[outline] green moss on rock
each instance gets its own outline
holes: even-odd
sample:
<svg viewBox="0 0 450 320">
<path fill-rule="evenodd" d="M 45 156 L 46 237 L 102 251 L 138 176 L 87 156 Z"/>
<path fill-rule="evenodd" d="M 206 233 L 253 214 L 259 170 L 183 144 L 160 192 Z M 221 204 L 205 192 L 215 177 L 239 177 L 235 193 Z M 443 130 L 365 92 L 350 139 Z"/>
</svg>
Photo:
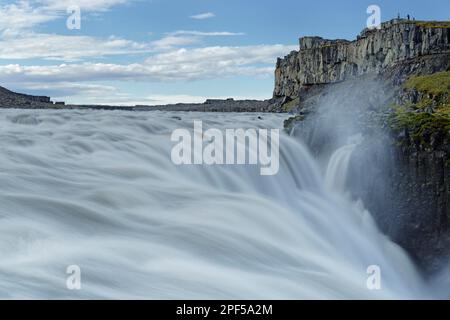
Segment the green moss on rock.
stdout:
<svg viewBox="0 0 450 320">
<path fill-rule="evenodd" d="M 284 122 L 284 126 L 285 130 L 289 132 L 292 128 L 296 122 L 302 121 L 306 118 L 305 117 L 304 115 L 297 115 L 292 117 L 291 117 L 285 120 Z"/>
<path fill-rule="evenodd" d="M 445 72 L 439 72 L 431 75 L 419 76 L 415 76 L 411 77 L 405 82 L 404 87 L 406 89 L 414 89 L 418 91 L 430 94 L 434 96 L 438 96 L 448 94 L 450 90 L 450 70 Z"/>
<path fill-rule="evenodd" d="M 450 22 L 448 21 L 413 21 L 417 26 L 425 28 L 450 28 Z"/>
<path fill-rule="evenodd" d="M 299 98 L 294 99 L 282 105 L 282 107 L 281 107 L 283 112 L 289 112 L 293 109 L 299 105 Z"/>
<path fill-rule="evenodd" d="M 438 113 L 414 112 L 408 110 L 401 106 L 397 106 L 391 122 L 391 127 L 397 132 L 406 131 L 412 140 L 417 143 L 428 146 L 442 143 L 448 136 L 450 131 L 450 116 Z"/>
<path fill-rule="evenodd" d="M 395 132 L 404 133 L 403 138 L 403 142 L 413 142 L 427 147 L 431 146 L 436 147 L 440 145 L 448 143 L 450 134 L 450 103 L 449 99 L 450 93 L 450 71 L 421 76 L 414 76 L 410 78 L 405 82 L 404 87 L 405 92 L 413 90 L 417 91 L 419 99 L 414 103 L 407 103 L 403 105 L 394 106 L 394 112 L 391 118 L 390 125 Z M 409 138 L 409 141 L 404 139 Z"/>
</svg>

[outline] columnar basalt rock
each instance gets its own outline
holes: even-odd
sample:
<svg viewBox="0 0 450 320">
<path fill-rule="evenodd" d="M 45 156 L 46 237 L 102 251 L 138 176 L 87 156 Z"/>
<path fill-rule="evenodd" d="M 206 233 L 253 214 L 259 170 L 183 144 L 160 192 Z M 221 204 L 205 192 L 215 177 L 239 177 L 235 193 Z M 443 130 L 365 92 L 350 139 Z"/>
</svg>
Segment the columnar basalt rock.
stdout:
<svg viewBox="0 0 450 320">
<path fill-rule="evenodd" d="M 309 85 L 338 82 L 356 76 L 372 73 L 381 73 L 387 69 L 405 61 L 436 53 L 450 52 L 450 29 L 447 24 L 428 22 L 420 22 L 396 19 L 382 24 L 381 29 L 364 29 L 355 41 L 339 40 L 328 40 L 317 37 L 304 37 L 300 39 L 299 51 L 294 51 L 282 59 L 278 59 L 275 74 L 275 83 L 274 98 L 287 97 L 295 99 L 302 85 Z"/>
</svg>

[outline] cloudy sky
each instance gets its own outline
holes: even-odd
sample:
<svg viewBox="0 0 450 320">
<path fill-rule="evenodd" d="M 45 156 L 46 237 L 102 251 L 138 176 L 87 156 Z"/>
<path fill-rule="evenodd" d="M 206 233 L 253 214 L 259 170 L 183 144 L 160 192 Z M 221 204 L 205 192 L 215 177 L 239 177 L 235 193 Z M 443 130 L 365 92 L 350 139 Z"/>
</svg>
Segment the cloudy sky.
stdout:
<svg viewBox="0 0 450 320">
<path fill-rule="evenodd" d="M 345 1 L 303 0 L 9 0 L 0 0 L 0 85 L 21 92 L 50 95 L 53 99 L 76 103 L 127 104 L 156 104 L 186 102 L 202 102 L 206 98 L 270 98 L 273 88 L 273 75 L 276 58 L 297 49 L 298 37 L 306 35 L 317 35 L 329 38 L 342 38 L 353 39 L 366 24 L 368 5 L 375 4 L 381 6 L 382 20 L 409 13 L 419 19 L 450 20 L 450 2 L 446 0 L 385 0 L 381 1 L 349 0 Z M 67 28 L 67 20 L 71 14 L 66 11 L 73 6 L 79 6 L 81 14 L 81 29 Z"/>
</svg>

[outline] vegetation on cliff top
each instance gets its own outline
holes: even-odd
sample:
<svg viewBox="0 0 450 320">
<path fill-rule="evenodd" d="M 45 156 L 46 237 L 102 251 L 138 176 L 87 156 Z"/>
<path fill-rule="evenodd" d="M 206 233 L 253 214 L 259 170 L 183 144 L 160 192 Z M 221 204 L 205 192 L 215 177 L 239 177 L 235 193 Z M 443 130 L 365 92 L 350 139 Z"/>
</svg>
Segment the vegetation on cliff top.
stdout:
<svg viewBox="0 0 450 320">
<path fill-rule="evenodd" d="M 404 105 L 398 105 L 394 106 L 394 114 L 391 120 L 391 125 L 394 131 L 408 133 L 404 136 L 411 137 L 413 141 L 422 145 L 434 147 L 443 143 L 448 143 L 450 134 L 450 71 L 423 76 L 413 76 L 406 81 L 403 87 L 406 93 L 414 92 L 416 97 L 415 102 L 409 102 Z"/>
<path fill-rule="evenodd" d="M 450 22 L 448 21 L 413 21 L 415 24 L 421 27 L 428 28 L 450 28 Z"/>
</svg>

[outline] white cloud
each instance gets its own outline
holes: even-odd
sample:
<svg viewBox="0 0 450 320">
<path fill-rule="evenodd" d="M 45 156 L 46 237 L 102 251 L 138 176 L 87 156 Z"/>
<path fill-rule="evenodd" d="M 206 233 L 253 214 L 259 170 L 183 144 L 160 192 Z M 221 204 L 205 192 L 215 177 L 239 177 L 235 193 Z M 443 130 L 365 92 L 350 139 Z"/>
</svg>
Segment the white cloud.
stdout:
<svg viewBox="0 0 450 320">
<path fill-rule="evenodd" d="M 152 42 L 152 47 L 153 45 L 156 50 L 163 50 L 170 49 L 174 47 L 185 46 L 196 44 L 200 42 L 201 38 L 196 36 L 176 36 L 170 35 L 160 39 Z"/>
<path fill-rule="evenodd" d="M 145 64 L 165 73 L 169 78 L 173 74 L 177 77 L 188 79 L 194 79 L 234 75 L 260 75 L 273 73 L 273 66 L 277 57 L 282 56 L 294 49 L 296 46 L 276 45 L 260 45 L 256 46 L 244 46 L 240 47 L 218 46 L 189 49 L 180 49 L 158 54 L 146 59 Z"/>
<path fill-rule="evenodd" d="M 26 33 L 19 36 L 3 37 L 0 41 L 0 59 L 27 59 L 38 58 L 48 60 L 59 60 L 72 61 L 90 57 L 98 58 L 109 55 L 137 54 L 151 51 L 149 44 L 140 43 L 115 37 L 110 37 L 105 39 L 86 36 L 70 36 L 50 34 L 42 34 Z"/>
<path fill-rule="evenodd" d="M 88 11 L 104 11 L 115 5 L 129 3 L 135 0 L 23 0 L 14 4 L 0 6 L 0 55 L 0 59 L 28 59 L 61 60 L 70 62 L 94 57 L 99 58 L 111 55 L 127 55 L 147 52 L 168 51 L 174 48 L 190 46 L 201 43 L 204 37 L 219 37 L 244 35 L 244 33 L 221 31 L 210 32 L 191 30 L 180 30 L 166 34 L 163 38 L 150 42 L 142 43 L 119 38 L 98 38 L 90 36 L 46 34 L 31 31 L 41 24 L 59 18 L 67 12 L 58 13 L 57 10 L 64 10 L 67 6 L 75 3 Z"/>
<path fill-rule="evenodd" d="M 200 43 L 203 37 L 214 36 L 226 36 L 241 35 L 241 33 L 223 32 L 209 32 L 180 30 L 166 35 L 161 39 L 152 42 L 142 43 L 114 37 L 104 38 L 98 38 L 90 36 L 46 34 L 31 31 L 40 25 L 59 18 L 66 13 L 65 8 L 72 4 L 77 4 L 85 11 L 104 11 L 109 9 L 113 6 L 132 2 L 132 0 L 23 0 L 12 4 L 0 5 L 0 59 L 36 59 L 72 61 L 95 57 L 99 58 L 110 55 L 125 55 L 147 52 L 169 50 L 175 47 L 182 47 Z M 61 9 L 65 12 L 56 12 Z"/>
<path fill-rule="evenodd" d="M 155 50 L 163 50 L 172 49 L 175 47 L 189 46 L 191 45 L 200 43 L 204 37 L 218 37 L 235 36 L 239 36 L 244 35 L 244 33 L 222 32 L 207 32 L 191 30 L 180 30 L 173 32 L 169 33 L 161 39 L 152 42 L 152 46 L 154 46 Z"/>
<path fill-rule="evenodd" d="M 182 49 L 156 54 L 148 58 L 144 62 L 124 65 L 118 64 L 92 63 L 27 66 L 13 64 L 0 66 L 0 82 L 36 82 L 40 83 L 49 82 L 91 81 L 112 80 L 155 81 L 184 81 L 217 78 L 241 75 L 256 76 L 265 76 L 272 75 L 276 58 L 289 52 L 296 46 L 274 45 L 261 45 L 257 46 L 229 47 L 212 47 L 189 49 Z"/>
<path fill-rule="evenodd" d="M 215 14 L 211 12 L 205 12 L 207 13 L 203 13 L 195 15 L 190 16 L 191 19 L 201 20 L 208 19 L 215 17 Z"/>
<path fill-rule="evenodd" d="M 207 32 L 191 30 L 180 30 L 170 33 L 170 35 L 175 36 L 183 35 L 200 36 L 204 37 L 213 36 L 241 36 L 245 35 L 245 33 L 225 32 Z"/>
<path fill-rule="evenodd" d="M 82 12 L 101 12 L 106 11 L 114 6 L 129 3 L 136 0 L 20 0 L 10 4 L 0 4 L 0 32 L 11 35 L 27 29 L 28 30 L 45 23 L 60 18 L 65 17 L 67 8 L 72 5 L 80 6 Z"/>
<path fill-rule="evenodd" d="M 112 36 L 108 38 L 100 38 L 88 36 L 72 35 L 62 35 L 34 33 L 30 31 L 13 32 L 12 34 L 4 33 L 0 38 L 0 59 L 34 59 L 55 60 L 72 61 L 95 57 L 99 58 L 111 55 L 125 55 L 165 51 L 178 47 L 182 47 L 189 46 L 200 43 L 204 37 L 235 36 L 243 35 L 242 33 L 224 32 L 208 32 L 179 30 L 171 33 L 160 39 L 150 42 L 137 42 Z"/>
<path fill-rule="evenodd" d="M 70 6 L 76 6 L 80 7 L 81 11 L 92 12 L 99 12 L 106 11 L 110 9 L 114 6 L 121 5 L 131 2 L 135 0 L 37 0 L 38 3 L 47 10 L 55 10 L 64 11 Z"/>
<path fill-rule="evenodd" d="M 0 31 L 2 32 L 11 33 L 19 31 L 19 30 L 28 29 L 36 26 L 53 20 L 59 17 L 54 13 L 47 12 L 41 8 L 35 8 L 30 5 L 28 1 L 22 1 L 12 4 L 7 4 L 0 7 Z"/>
<path fill-rule="evenodd" d="M 21 83 L 21 87 L 26 88 L 24 89 L 40 92 L 45 92 L 53 97 L 57 100 L 63 100 L 63 98 L 71 96 L 85 96 L 89 97 L 111 95 L 116 93 L 118 89 L 113 86 L 95 84 L 85 83 L 63 82 L 58 82 L 56 83 Z"/>
</svg>

